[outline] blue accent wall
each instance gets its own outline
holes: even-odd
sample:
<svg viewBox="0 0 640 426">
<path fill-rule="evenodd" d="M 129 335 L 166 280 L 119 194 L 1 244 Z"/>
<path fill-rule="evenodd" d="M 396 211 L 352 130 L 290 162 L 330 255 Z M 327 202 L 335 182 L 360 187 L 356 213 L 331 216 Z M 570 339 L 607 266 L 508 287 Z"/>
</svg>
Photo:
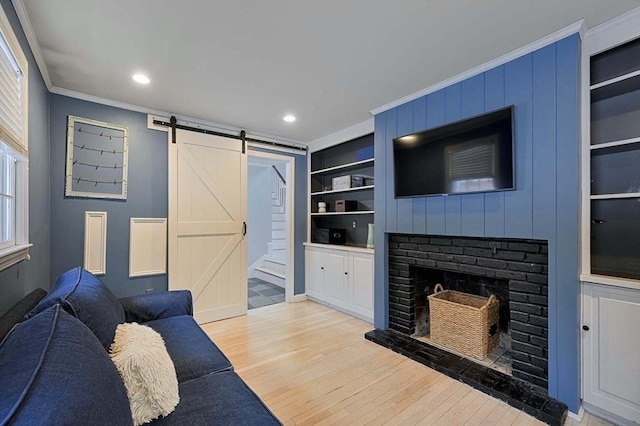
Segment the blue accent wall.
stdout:
<svg viewBox="0 0 640 426">
<path fill-rule="evenodd" d="M 145 293 L 148 288 L 157 291 L 167 290 L 167 275 L 149 277 L 129 278 L 129 230 L 131 217 L 168 217 L 168 149 L 167 132 L 147 129 L 147 114 L 140 113 L 81 100 L 52 93 L 50 103 L 51 173 L 51 280 L 72 267 L 82 265 L 84 258 L 84 211 L 107 211 L 107 235 L 106 274 L 100 279 L 119 297 Z M 64 197 L 65 181 L 67 115 L 72 115 L 127 126 L 129 130 L 128 193 L 127 200 L 107 200 Z"/>
<path fill-rule="evenodd" d="M 6 15 L 28 61 L 29 72 L 28 91 L 29 184 L 29 239 L 33 246 L 30 250 L 31 260 L 21 262 L 0 272 L 0 316 L 25 295 L 39 287 L 49 289 L 50 224 L 49 215 L 49 101 L 49 94 L 30 49 L 10 0 L 0 0 L 0 4 Z"/>
<path fill-rule="evenodd" d="M 379 114 L 375 116 L 375 224 L 376 228 L 375 277 L 375 326 L 383 328 L 388 326 L 387 233 L 400 233 L 538 239 L 549 241 L 549 395 L 567 403 L 571 411 L 578 412 L 580 391 L 579 320 L 579 128 L 580 37 L 576 34 L 548 46 L 428 95 Z M 427 129 L 510 105 L 515 105 L 515 153 L 516 191 L 400 199 L 394 199 L 392 138 Z"/>
</svg>

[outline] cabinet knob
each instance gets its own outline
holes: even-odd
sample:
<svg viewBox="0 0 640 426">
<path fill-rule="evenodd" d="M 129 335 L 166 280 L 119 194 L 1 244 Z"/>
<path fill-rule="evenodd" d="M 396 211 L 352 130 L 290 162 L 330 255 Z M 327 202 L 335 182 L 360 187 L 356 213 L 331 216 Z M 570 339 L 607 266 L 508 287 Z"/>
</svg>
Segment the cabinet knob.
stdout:
<svg viewBox="0 0 640 426">
<path fill-rule="evenodd" d="M 324 267 L 321 267 L 321 270 L 324 270 Z"/>
<path fill-rule="evenodd" d="M 348 272 L 344 272 L 345 275 L 348 275 Z"/>
<path fill-rule="evenodd" d="M 590 329 L 588 325 L 583 325 L 582 328 L 584 331 L 589 331 L 589 329 Z"/>
</svg>

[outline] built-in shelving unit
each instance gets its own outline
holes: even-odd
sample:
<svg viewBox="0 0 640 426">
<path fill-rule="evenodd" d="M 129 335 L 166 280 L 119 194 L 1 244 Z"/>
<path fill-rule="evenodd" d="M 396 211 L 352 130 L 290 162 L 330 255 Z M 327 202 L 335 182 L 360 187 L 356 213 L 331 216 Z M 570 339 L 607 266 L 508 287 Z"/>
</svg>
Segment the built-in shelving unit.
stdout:
<svg viewBox="0 0 640 426">
<path fill-rule="evenodd" d="M 582 178 L 582 233 L 581 316 L 582 404 L 585 410 L 609 419 L 615 419 L 616 424 L 640 424 L 640 397 L 637 374 L 628 374 L 638 368 L 638 354 L 640 350 L 640 334 L 636 331 L 640 314 L 640 183 L 640 25 L 640 7 L 586 32 L 582 47 L 582 121 L 583 146 L 581 170 Z"/>
<path fill-rule="evenodd" d="M 640 280 L 640 270 L 636 261 L 640 253 L 640 39 L 636 39 L 594 55 L 590 59 L 589 97 L 590 101 L 590 139 L 589 143 L 590 171 L 590 240 L 590 274 Z"/>
<path fill-rule="evenodd" d="M 323 233 L 318 230 L 326 228 L 343 230 L 345 234 L 345 248 L 366 246 L 369 223 L 373 223 L 374 191 L 374 163 L 373 134 L 369 134 L 310 154 L 309 191 L 309 234 L 308 243 L 326 243 L 318 238 Z M 354 186 L 346 188 L 334 189 L 333 178 L 340 178 L 351 179 L 346 177 L 357 176 L 366 177 L 356 183 L 360 186 Z M 350 211 L 336 211 L 336 202 L 341 200 L 355 202 L 356 208 Z M 326 203 L 326 212 L 319 212 L 318 203 Z M 352 186 L 357 181 L 352 180 Z"/>
</svg>

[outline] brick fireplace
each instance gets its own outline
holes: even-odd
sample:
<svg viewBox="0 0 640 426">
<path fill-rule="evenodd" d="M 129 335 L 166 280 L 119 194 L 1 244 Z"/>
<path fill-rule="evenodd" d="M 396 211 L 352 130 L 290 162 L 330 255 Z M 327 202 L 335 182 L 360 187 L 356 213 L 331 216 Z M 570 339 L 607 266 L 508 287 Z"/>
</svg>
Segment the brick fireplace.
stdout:
<svg viewBox="0 0 640 426">
<path fill-rule="evenodd" d="M 547 242 L 538 240 L 495 239 L 397 234 L 389 234 L 389 328 L 406 335 L 423 334 L 428 330 L 428 306 L 426 295 L 431 293 L 436 282 L 440 282 L 448 289 L 486 296 L 494 293 L 500 300 L 500 321 L 501 345 L 511 351 L 513 376 L 539 387 L 546 393 L 548 385 L 548 315 Z"/>
</svg>

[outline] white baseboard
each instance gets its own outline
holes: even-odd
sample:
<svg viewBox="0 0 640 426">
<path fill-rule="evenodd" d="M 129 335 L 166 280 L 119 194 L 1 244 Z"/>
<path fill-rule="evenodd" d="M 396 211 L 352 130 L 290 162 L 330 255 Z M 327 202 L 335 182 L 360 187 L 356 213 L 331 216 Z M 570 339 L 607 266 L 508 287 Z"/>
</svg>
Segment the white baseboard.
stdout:
<svg viewBox="0 0 640 426">
<path fill-rule="evenodd" d="M 601 418 L 610 422 L 616 425 L 625 426 L 638 426 L 638 423 L 628 419 L 622 417 L 618 415 L 596 406 L 583 401 L 583 406 L 586 412 Z"/>
<path fill-rule="evenodd" d="M 577 414 L 574 413 L 570 411 L 568 411 L 568 417 L 569 417 L 577 421 L 577 422 L 581 422 L 584 415 L 584 406 L 582 405 L 580 405 L 579 409 Z"/>
<path fill-rule="evenodd" d="M 306 294 L 302 293 L 303 294 L 297 294 L 293 296 L 291 303 L 295 303 L 304 301 L 308 299 Z"/>
</svg>

